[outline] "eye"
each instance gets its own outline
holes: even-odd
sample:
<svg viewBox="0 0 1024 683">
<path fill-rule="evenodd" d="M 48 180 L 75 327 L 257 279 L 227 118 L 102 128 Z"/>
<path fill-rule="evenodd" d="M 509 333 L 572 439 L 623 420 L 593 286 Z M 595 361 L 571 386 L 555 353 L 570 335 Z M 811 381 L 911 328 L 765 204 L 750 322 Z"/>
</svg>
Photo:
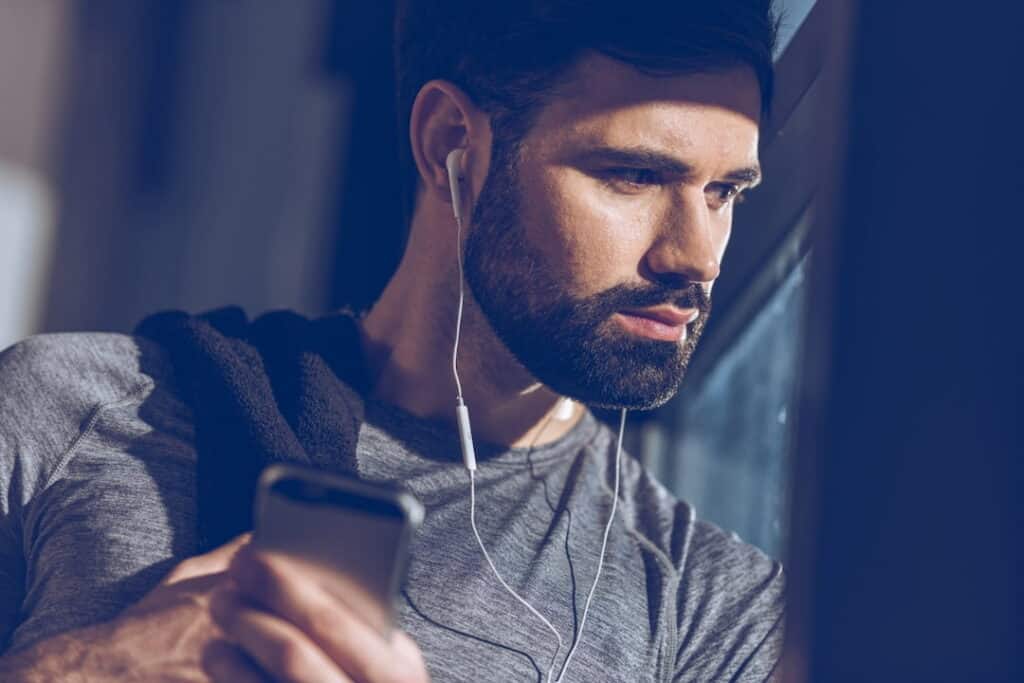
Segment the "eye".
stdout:
<svg viewBox="0 0 1024 683">
<path fill-rule="evenodd" d="M 651 169 L 624 167 L 606 169 L 600 172 L 600 176 L 610 185 L 618 189 L 635 190 L 663 184 L 663 179 L 660 173 Z"/>
<path fill-rule="evenodd" d="M 712 203 L 716 208 L 722 207 L 730 202 L 739 203 L 744 200 L 743 189 L 737 185 L 725 183 L 720 183 L 709 186 L 708 191 L 711 197 Z"/>
</svg>

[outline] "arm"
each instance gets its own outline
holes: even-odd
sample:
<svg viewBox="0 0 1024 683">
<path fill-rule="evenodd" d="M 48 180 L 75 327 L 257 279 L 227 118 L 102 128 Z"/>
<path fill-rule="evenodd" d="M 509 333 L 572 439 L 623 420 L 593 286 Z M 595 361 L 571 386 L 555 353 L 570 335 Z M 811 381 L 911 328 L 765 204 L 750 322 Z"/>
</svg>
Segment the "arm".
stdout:
<svg viewBox="0 0 1024 683">
<path fill-rule="evenodd" d="M 0 657 L 0 680 L 16 683 L 39 683 L 59 680 L 74 683 L 128 679 L 154 681 L 211 681 L 209 662 L 210 654 L 227 645 L 222 632 L 209 616 L 210 596 L 227 581 L 224 571 L 235 552 L 247 541 L 247 537 L 240 538 L 205 555 L 190 558 L 178 565 L 151 593 L 112 621 L 73 630 L 38 642 L 30 647 Z M 234 681 L 254 680 L 240 675 Z"/>
<path fill-rule="evenodd" d="M 102 625 L 81 629 L 47 639 L 30 648 L 0 657 L 0 679 L 14 683 L 44 683 L 57 680 L 73 683 L 94 678 L 86 670 L 87 654 L 108 638 L 109 625 Z"/>
<path fill-rule="evenodd" d="M 40 642 L 27 649 L 0 657 L 0 680 L 11 683 L 43 683 L 57 680 L 69 683 L 87 683 L 116 680 L 175 682 L 230 681 L 234 683 L 261 683 L 268 679 L 304 682 L 427 683 L 429 679 L 418 648 L 405 634 L 396 634 L 389 642 L 379 636 L 348 608 L 322 593 L 300 567 L 285 559 L 250 549 L 245 535 L 227 545 L 179 564 L 151 594 L 110 622 L 71 631 Z"/>
</svg>

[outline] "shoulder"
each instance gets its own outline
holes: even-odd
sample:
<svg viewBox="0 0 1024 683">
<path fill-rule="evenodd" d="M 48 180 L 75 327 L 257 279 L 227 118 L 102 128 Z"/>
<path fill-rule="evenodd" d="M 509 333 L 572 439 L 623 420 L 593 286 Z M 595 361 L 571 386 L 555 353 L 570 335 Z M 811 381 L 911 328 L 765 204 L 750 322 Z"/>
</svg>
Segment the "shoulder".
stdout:
<svg viewBox="0 0 1024 683">
<path fill-rule="evenodd" d="M 49 427 L 68 421 L 76 423 L 95 407 L 120 402 L 152 389 L 157 379 L 170 374 L 170 365 L 163 350 L 149 340 L 115 333 L 62 333 L 33 336 L 17 343 L 0 353 L 0 407 L 5 417 L 5 434 L 11 437 L 11 424 L 30 429 L 35 424 L 43 424 Z"/>
<path fill-rule="evenodd" d="M 755 547 L 742 541 L 736 534 L 727 532 L 706 521 L 699 519 L 696 511 L 689 503 L 680 499 L 658 480 L 639 460 L 623 450 L 620 471 L 620 512 L 627 531 L 640 538 L 642 545 L 662 556 L 662 560 L 679 572 L 701 572 L 711 568 L 724 572 L 734 569 L 741 572 L 757 568 L 770 574 L 778 571 L 778 564 Z M 604 470 L 607 481 L 612 481 L 617 434 L 608 426 L 600 423 L 588 446 L 590 453 Z"/>
<path fill-rule="evenodd" d="M 734 533 L 727 532 L 704 520 L 695 520 L 683 570 L 679 598 L 681 607 L 680 616 L 691 621 L 689 628 L 708 631 L 702 635 L 717 640 L 727 636 L 726 630 L 745 628 L 751 623 L 758 622 L 766 630 L 778 622 L 783 613 L 784 575 L 781 563 L 754 546 L 743 541 Z"/>
<path fill-rule="evenodd" d="M 626 530 L 643 549 L 656 555 L 663 568 L 678 572 L 686 562 L 686 551 L 691 543 L 696 523 L 696 511 L 687 503 L 679 499 L 654 477 L 635 457 L 623 450 L 619 469 L 620 483 L 620 515 Z M 607 466 L 607 481 L 611 481 L 614 476 L 614 462 L 617 436 L 611 428 L 602 424 L 590 446 L 598 460 Z"/>
<path fill-rule="evenodd" d="M 52 470 L 95 416 L 106 407 L 144 399 L 157 384 L 170 381 L 171 366 L 162 349 L 151 341 L 126 335 L 110 333 L 60 333 L 30 337 L 0 352 L 0 474 L 6 495 L 15 487 L 23 498 L 45 483 Z"/>
<path fill-rule="evenodd" d="M 8 630 L 10 647 L 22 647 L 60 631 L 107 619 L 151 588 L 174 560 L 195 549 L 195 464 L 191 438 L 191 416 L 174 386 L 172 367 L 166 353 L 153 341 L 119 334 L 76 333 L 33 336 L 0 353 L 0 574 L 20 571 L 19 578 L 0 599 L 17 610 L 0 615 L 0 642 Z"/>
<path fill-rule="evenodd" d="M 620 501 L 626 530 L 643 551 L 656 557 L 663 569 L 675 578 L 663 584 L 674 593 L 664 598 L 674 603 L 677 650 L 676 655 L 677 671 L 684 672 L 681 680 L 766 680 L 778 659 L 781 645 L 784 605 L 784 575 L 781 563 L 737 536 L 699 518 L 691 505 L 677 497 L 663 485 L 635 458 L 622 453 Z M 602 450 L 614 457 L 614 434 L 609 434 Z"/>
<path fill-rule="evenodd" d="M 0 352 L 0 378 L 6 390 L 5 394 L 36 389 L 74 388 L 74 395 L 86 396 L 94 402 L 112 401 L 124 397 L 125 392 L 131 392 L 151 383 L 139 369 L 144 354 L 163 355 L 162 351 L 151 341 L 123 334 L 90 332 L 86 333 L 61 333 L 45 334 L 29 337 Z"/>
<path fill-rule="evenodd" d="M 734 533 L 728 532 L 707 521 L 700 519 L 695 509 L 670 491 L 636 458 L 624 451 L 621 460 L 620 500 L 624 522 L 630 531 L 643 537 L 644 544 L 658 551 L 679 572 L 694 577 L 708 573 L 710 578 L 733 575 L 763 575 L 767 578 L 780 574 L 780 564 L 754 546 L 743 541 Z M 592 445 L 598 453 L 606 454 L 610 466 L 615 452 L 615 436 L 608 427 L 602 426 Z"/>
<path fill-rule="evenodd" d="M 773 675 L 781 657 L 785 604 L 785 579 L 781 563 L 736 536 L 702 520 L 696 520 L 678 592 L 676 671 L 685 672 L 682 680 L 719 680 L 766 681 Z"/>
<path fill-rule="evenodd" d="M 681 577 L 681 599 L 699 596 L 706 607 L 713 605 L 725 612 L 737 612 L 752 595 L 769 594 L 770 598 L 762 607 L 780 597 L 783 581 L 782 565 L 755 546 L 744 541 L 735 533 L 724 530 L 700 517 L 692 506 L 674 495 L 634 458 L 624 454 L 622 465 L 622 496 L 632 529 L 643 536 L 646 543 L 658 549 Z M 772 608 L 767 611 L 776 616 L 777 609 Z"/>
</svg>

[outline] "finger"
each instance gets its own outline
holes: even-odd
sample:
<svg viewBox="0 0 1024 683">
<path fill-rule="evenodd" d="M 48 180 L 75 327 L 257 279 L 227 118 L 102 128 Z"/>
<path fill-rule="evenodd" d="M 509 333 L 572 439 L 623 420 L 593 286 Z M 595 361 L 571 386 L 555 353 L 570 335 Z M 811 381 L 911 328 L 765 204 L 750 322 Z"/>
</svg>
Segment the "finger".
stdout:
<svg viewBox="0 0 1024 683">
<path fill-rule="evenodd" d="M 298 627 L 349 675 L 360 681 L 390 680 L 409 668 L 408 664 L 391 645 L 346 605 L 326 592 L 293 562 L 282 556 L 249 548 L 235 557 L 229 572 L 241 591 L 255 601 Z"/>
<path fill-rule="evenodd" d="M 217 639 L 209 642 L 201 654 L 200 664 L 203 671 L 215 683 L 269 683 L 269 679 L 265 676 L 255 663 L 236 646 L 224 640 Z"/>
<path fill-rule="evenodd" d="M 161 583 L 167 585 L 198 576 L 222 572 L 226 570 L 236 553 L 251 541 L 251 533 L 246 533 L 236 537 L 227 543 L 206 553 L 188 558 L 175 566 Z"/>
<path fill-rule="evenodd" d="M 211 606 L 211 611 L 221 628 L 273 679 L 297 683 L 353 683 L 307 636 L 291 623 L 247 604 L 234 591 L 224 591 L 217 594 Z"/>
</svg>

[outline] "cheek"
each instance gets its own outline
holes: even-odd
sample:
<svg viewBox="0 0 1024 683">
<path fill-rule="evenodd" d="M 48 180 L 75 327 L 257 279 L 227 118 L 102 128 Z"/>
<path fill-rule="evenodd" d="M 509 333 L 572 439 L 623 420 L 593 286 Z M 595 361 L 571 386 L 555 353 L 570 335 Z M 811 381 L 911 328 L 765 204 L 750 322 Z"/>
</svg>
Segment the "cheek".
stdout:
<svg viewBox="0 0 1024 683">
<path fill-rule="evenodd" d="M 525 197 L 524 216 L 531 241 L 543 251 L 550 265 L 558 270 L 572 294 L 579 296 L 592 294 L 624 282 L 635 280 L 638 268 L 651 238 L 654 212 L 651 207 L 633 198 L 624 199 L 612 195 L 595 181 L 574 171 L 544 175 L 535 195 Z"/>
</svg>

